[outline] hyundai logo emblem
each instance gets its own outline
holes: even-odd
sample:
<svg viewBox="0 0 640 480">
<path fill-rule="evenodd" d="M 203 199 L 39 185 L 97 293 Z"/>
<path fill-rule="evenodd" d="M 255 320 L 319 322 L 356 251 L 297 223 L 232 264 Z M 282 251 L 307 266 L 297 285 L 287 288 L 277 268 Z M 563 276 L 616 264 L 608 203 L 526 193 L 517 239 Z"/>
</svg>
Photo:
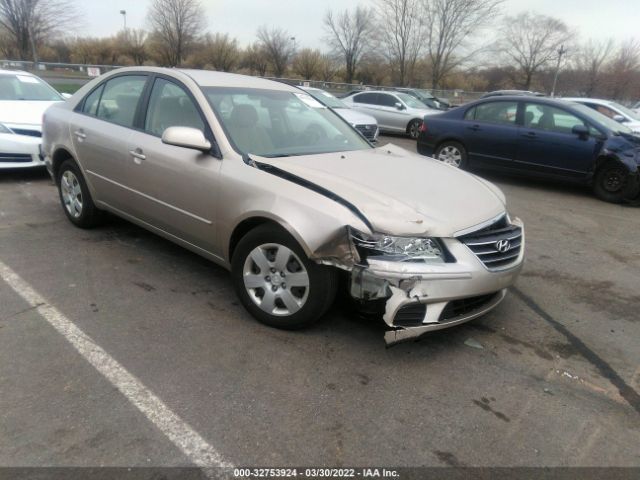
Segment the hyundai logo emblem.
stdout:
<svg viewBox="0 0 640 480">
<path fill-rule="evenodd" d="M 498 241 L 495 243 L 495 247 L 498 252 L 503 253 L 507 252 L 511 247 L 510 241 L 505 239 L 503 240 Z"/>
</svg>

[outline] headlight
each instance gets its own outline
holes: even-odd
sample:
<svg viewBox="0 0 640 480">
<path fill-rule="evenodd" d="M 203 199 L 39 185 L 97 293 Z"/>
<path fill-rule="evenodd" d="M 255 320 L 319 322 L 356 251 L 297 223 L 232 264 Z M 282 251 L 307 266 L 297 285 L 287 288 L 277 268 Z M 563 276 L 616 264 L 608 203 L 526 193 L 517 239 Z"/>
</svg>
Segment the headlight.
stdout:
<svg viewBox="0 0 640 480">
<path fill-rule="evenodd" d="M 0 124 L 0 133 L 10 133 L 8 134 L 14 133 L 7 127 L 1 123 Z"/>
<path fill-rule="evenodd" d="M 383 234 L 367 234 L 350 228 L 350 237 L 362 260 L 371 259 L 402 262 L 445 263 L 445 255 L 443 250 L 437 240 L 433 238 L 405 237 L 400 237 Z"/>
</svg>

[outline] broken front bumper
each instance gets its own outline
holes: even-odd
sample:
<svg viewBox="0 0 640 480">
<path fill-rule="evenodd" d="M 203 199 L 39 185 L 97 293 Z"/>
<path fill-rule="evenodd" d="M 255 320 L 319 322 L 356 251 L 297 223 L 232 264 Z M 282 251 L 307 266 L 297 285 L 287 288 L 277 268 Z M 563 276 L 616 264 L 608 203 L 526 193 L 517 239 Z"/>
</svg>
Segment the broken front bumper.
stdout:
<svg viewBox="0 0 640 480">
<path fill-rule="evenodd" d="M 522 268 L 524 260 L 524 231 L 522 231 L 520 251 L 511 263 L 498 269 L 489 269 L 466 244 L 455 238 L 440 239 L 454 258 L 455 262 L 434 264 L 411 262 L 382 262 L 370 261 L 368 266 L 357 266 L 352 270 L 350 288 L 352 297 L 363 301 L 385 300 L 385 310 L 383 318 L 390 328 L 384 337 L 388 344 L 419 336 L 427 332 L 454 326 L 481 316 L 497 306 L 505 296 L 507 288 L 514 284 Z"/>
</svg>

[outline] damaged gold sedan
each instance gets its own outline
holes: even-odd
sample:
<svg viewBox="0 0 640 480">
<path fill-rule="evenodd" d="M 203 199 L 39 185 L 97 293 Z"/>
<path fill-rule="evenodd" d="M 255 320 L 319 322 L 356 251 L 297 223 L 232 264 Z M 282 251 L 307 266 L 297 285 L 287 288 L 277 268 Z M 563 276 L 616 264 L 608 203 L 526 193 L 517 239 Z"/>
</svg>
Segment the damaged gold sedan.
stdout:
<svg viewBox="0 0 640 480">
<path fill-rule="evenodd" d="M 71 222 L 82 229 L 98 224 L 103 210 L 119 215 L 230 269 L 236 291 L 245 308 L 260 321 L 279 328 L 301 328 L 316 322 L 331 306 L 340 285 L 347 284 L 348 293 L 363 310 L 378 311 L 388 326 L 386 341 L 392 343 L 468 321 L 496 307 L 519 275 L 524 259 L 524 232 L 521 222 L 508 216 L 503 195 L 497 187 L 475 176 L 392 145 L 374 148 L 367 139 L 339 116 L 300 89 L 276 82 L 226 73 L 148 67 L 115 70 L 87 84 L 68 101 L 50 108 L 45 115 L 43 141 L 46 164 L 59 189 L 63 210 Z"/>
</svg>

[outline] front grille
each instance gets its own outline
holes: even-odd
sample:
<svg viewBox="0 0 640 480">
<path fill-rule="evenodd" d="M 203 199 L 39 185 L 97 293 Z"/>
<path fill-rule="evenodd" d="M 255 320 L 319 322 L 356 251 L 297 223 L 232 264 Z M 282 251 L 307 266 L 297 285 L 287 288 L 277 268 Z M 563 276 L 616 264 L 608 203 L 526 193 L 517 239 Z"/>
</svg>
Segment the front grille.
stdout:
<svg viewBox="0 0 640 480">
<path fill-rule="evenodd" d="M 506 217 L 504 217 L 488 227 L 457 238 L 466 245 L 482 262 L 488 269 L 498 269 L 506 267 L 514 263 L 520 254 L 522 247 L 522 229 L 515 225 L 508 224 Z"/>
<path fill-rule="evenodd" d="M 443 310 L 439 318 L 439 322 L 450 320 L 470 313 L 479 309 L 493 300 L 498 293 L 489 294 L 450 301 Z"/>
<path fill-rule="evenodd" d="M 0 153 L 0 163 L 4 162 L 7 163 L 25 163 L 32 162 L 32 156 L 29 154 L 18 154 Z"/>
<path fill-rule="evenodd" d="M 421 325 L 426 314 L 427 304 L 414 303 L 412 304 L 404 305 L 398 310 L 394 318 L 393 325 L 402 326 L 408 327 Z"/>
<path fill-rule="evenodd" d="M 39 130 L 25 129 L 15 128 L 11 128 L 11 129 L 15 134 L 22 135 L 30 136 L 39 138 L 42 137 L 42 132 L 38 131 Z"/>
<path fill-rule="evenodd" d="M 355 128 L 364 136 L 369 140 L 372 141 L 375 139 L 375 135 L 377 130 L 377 125 L 371 124 L 373 125 L 366 125 L 362 124 L 364 125 L 356 125 Z"/>
</svg>

